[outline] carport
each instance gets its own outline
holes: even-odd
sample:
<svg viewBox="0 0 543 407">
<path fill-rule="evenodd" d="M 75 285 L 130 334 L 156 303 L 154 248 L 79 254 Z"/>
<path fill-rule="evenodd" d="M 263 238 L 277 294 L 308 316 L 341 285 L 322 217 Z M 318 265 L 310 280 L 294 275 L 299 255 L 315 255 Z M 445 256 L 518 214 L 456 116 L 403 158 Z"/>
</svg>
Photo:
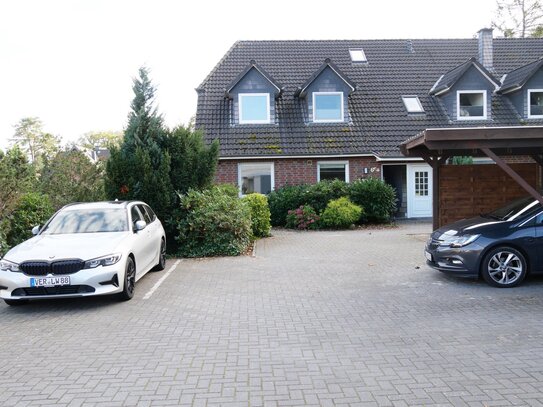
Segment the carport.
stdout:
<svg viewBox="0 0 543 407">
<path fill-rule="evenodd" d="M 515 181 L 514 189 L 504 185 L 500 192 L 500 196 L 510 194 L 518 196 L 518 192 L 527 193 L 532 196 L 543 204 L 543 197 L 538 190 L 541 185 L 541 169 L 543 165 L 543 126 L 519 126 L 512 127 L 443 128 L 427 129 L 412 138 L 405 141 L 400 147 L 403 154 L 408 157 L 421 157 L 432 167 L 433 175 L 432 179 L 433 201 L 433 223 L 434 229 L 448 222 L 442 222 L 440 208 L 440 197 L 444 191 L 440 187 L 440 178 L 443 166 L 448 158 L 455 156 L 487 157 L 493 160 L 502 171 Z M 477 165 L 470 169 L 469 179 L 465 177 L 465 182 L 472 181 L 483 171 L 483 166 Z M 445 167 L 454 167 L 458 178 L 462 179 L 468 166 L 450 166 Z M 531 157 L 533 164 L 511 164 L 515 161 L 529 162 L 523 157 Z M 528 169 L 527 165 L 534 169 L 533 173 Z M 458 184 L 455 188 L 459 190 Z"/>
</svg>

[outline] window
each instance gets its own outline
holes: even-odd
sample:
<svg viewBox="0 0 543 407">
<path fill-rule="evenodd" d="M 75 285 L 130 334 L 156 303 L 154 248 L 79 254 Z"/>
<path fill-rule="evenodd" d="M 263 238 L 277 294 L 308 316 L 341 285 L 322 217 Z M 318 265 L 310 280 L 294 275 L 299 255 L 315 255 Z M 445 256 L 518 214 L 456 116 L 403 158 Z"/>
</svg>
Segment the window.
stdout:
<svg viewBox="0 0 543 407">
<path fill-rule="evenodd" d="M 457 91 L 457 120 L 466 120 L 485 119 L 487 118 L 486 107 L 486 91 Z"/>
<path fill-rule="evenodd" d="M 424 110 L 422 106 L 418 97 L 416 96 L 402 96 L 402 99 L 405 107 L 408 113 L 424 113 Z"/>
<path fill-rule="evenodd" d="M 238 164 L 238 183 L 241 195 L 249 194 L 254 192 L 258 193 L 267 194 L 271 192 L 274 188 L 274 168 L 273 163 L 247 163 L 247 164 Z"/>
<path fill-rule="evenodd" d="M 145 205 L 144 206 L 144 207 L 148 214 L 152 222 L 153 221 L 156 219 L 156 215 L 152 209 L 149 206 Z"/>
<path fill-rule="evenodd" d="M 367 62 L 367 59 L 363 50 L 364 49 L 350 49 L 349 51 L 352 63 L 362 63 Z"/>
<path fill-rule="evenodd" d="M 530 118 L 543 118 L 543 89 L 529 89 L 528 92 L 529 107 L 528 116 Z"/>
<path fill-rule="evenodd" d="M 338 179 L 342 181 L 349 182 L 349 167 L 348 162 L 344 161 L 340 162 L 318 162 L 318 181 L 327 180 L 331 180 Z"/>
<path fill-rule="evenodd" d="M 343 100 L 343 92 L 313 92 L 313 122 L 340 122 L 344 121 Z"/>
<path fill-rule="evenodd" d="M 428 196 L 429 194 L 429 182 L 428 171 L 415 171 L 415 195 L 418 196 Z"/>
<path fill-rule="evenodd" d="M 270 95 L 267 93 L 252 93 L 248 94 L 239 94 L 239 124 L 263 124 L 270 123 Z"/>
<path fill-rule="evenodd" d="M 142 214 L 144 221 L 148 224 L 150 224 L 152 222 L 151 218 L 146 210 L 143 205 L 138 205 L 138 209 L 139 209 L 141 214 Z"/>
<path fill-rule="evenodd" d="M 143 220 L 143 218 L 141 214 L 136 206 L 133 206 L 131 209 L 132 223 L 133 228 L 135 229 L 136 222 L 140 220 Z"/>
</svg>

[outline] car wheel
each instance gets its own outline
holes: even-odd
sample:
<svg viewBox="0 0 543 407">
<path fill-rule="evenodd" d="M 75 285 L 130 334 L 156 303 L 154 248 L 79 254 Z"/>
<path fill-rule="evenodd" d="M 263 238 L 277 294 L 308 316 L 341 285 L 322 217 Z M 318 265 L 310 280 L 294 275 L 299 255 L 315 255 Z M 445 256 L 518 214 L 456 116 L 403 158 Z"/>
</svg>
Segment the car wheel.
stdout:
<svg viewBox="0 0 543 407">
<path fill-rule="evenodd" d="M 527 272 L 527 264 L 524 255 L 517 250 L 510 247 L 499 247 L 490 251 L 485 257 L 482 267 L 482 275 L 485 281 L 492 286 L 504 288 L 518 286 L 524 279 Z"/>
<path fill-rule="evenodd" d="M 162 238 L 161 240 L 160 251 L 158 264 L 154 267 L 153 271 L 161 271 L 165 269 L 166 265 L 166 246 L 165 242 Z"/>
<path fill-rule="evenodd" d="M 132 257 L 128 257 L 125 273 L 123 291 L 119 294 L 119 298 L 124 301 L 130 300 L 133 297 L 135 289 L 135 285 L 136 269 L 134 261 Z"/>
<path fill-rule="evenodd" d="M 16 300 L 4 299 L 4 301 L 7 305 L 12 306 L 18 306 L 26 304 L 30 301 L 26 300 Z"/>
</svg>

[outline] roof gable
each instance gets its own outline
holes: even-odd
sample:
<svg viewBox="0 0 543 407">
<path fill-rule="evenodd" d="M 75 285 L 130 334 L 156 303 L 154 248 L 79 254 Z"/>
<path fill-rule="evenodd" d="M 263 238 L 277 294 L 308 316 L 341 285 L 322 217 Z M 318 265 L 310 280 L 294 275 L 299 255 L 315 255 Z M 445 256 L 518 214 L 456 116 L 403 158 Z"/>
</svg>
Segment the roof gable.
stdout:
<svg viewBox="0 0 543 407">
<path fill-rule="evenodd" d="M 338 67 L 327 57 L 324 62 L 311 76 L 305 83 L 296 90 L 295 96 L 304 97 L 307 89 L 321 74 L 325 69 L 329 68 L 350 88 L 352 93 L 355 90 L 356 86 L 346 75 L 342 73 Z"/>
<path fill-rule="evenodd" d="M 255 70 L 270 83 L 273 87 L 277 89 L 276 96 L 277 98 L 282 92 L 282 86 L 275 81 L 270 74 L 269 74 L 260 66 L 253 60 L 251 60 L 249 65 L 233 80 L 225 91 L 225 95 L 229 98 L 231 97 L 230 93 L 235 86 L 242 81 L 247 74 L 254 69 Z"/>
<path fill-rule="evenodd" d="M 491 83 L 497 88 L 501 85 L 494 76 L 473 57 L 463 63 L 455 67 L 440 77 L 430 91 L 430 95 L 439 95 L 445 93 L 450 90 L 467 71 L 473 66 Z"/>
<path fill-rule="evenodd" d="M 502 80 L 502 85 L 499 91 L 500 93 L 505 94 L 512 92 L 519 89 L 523 87 L 530 78 L 538 71 L 543 67 L 543 58 L 533 62 L 526 65 L 520 67 L 506 74 Z"/>
</svg>

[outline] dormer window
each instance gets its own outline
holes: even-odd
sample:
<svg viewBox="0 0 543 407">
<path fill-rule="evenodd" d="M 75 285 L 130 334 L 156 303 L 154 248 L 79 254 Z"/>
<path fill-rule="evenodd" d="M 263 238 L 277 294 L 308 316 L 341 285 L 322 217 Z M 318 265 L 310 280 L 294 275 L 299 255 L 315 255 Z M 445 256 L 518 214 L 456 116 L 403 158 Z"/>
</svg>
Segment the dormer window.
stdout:
<svg viewBox="0 0 543 407">
<path fill-rule="evenodd" d="M 313 92 L 313 122 L 344 122 L 344 117 L 343 92 Z"/>
<path fill-rule="evenodd" d="M 239 93 L 239 124 L 266 124 L 270 123 L 270 93 Z"/>
<path fill-rule="evenodd" d="M 530 118 L 543 118 L 543 89 L 528 89 L 528 98 L 529 104 L 528 109 L 529 107 L 528 116 Z"/>
<path fill-rule="evenodd" d="M 457 91 L 457 120 L 483 120 L 487 118 L 487 112 L 486 91 L 482 90 L 472 90 L 468 91 Z"/>
</svg>

